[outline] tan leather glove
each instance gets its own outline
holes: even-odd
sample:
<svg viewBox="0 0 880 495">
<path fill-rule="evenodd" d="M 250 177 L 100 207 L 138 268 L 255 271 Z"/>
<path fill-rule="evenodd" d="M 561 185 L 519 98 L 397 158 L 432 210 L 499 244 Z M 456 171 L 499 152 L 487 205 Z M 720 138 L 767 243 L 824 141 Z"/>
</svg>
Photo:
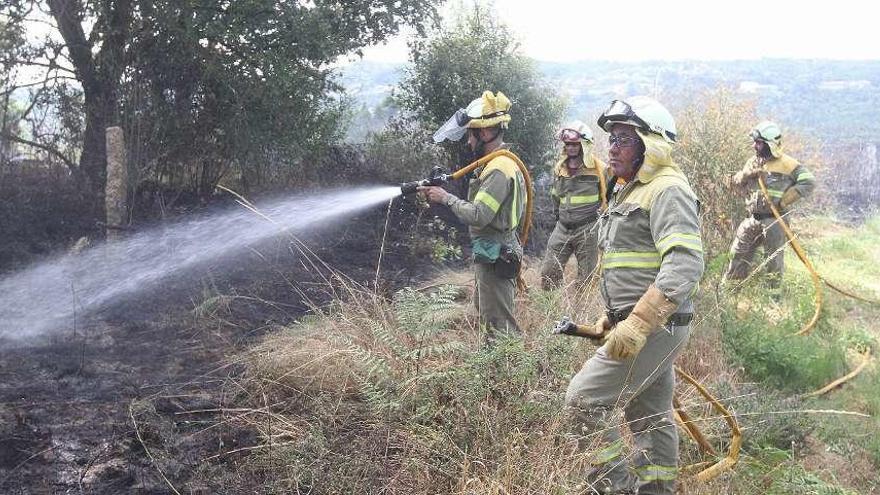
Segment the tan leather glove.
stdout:
<svg viewBox="0 0 880 495">
<path fill-rule="evenodd" d="M 790 186 L 783 194 L 779 204 L 781 208 L 785 209 L 787 208 L 801 198 L 800 193 L 794 188 Z"/>
<path fill-rule="evenodd" d="M 677 307 L 676 303 L 671 301 L 659 290 L 652 284 L 637 303 L 628 317 L 617 324 L 607 337 L 605 345 L 608 354 L 612 359 L 621 360 L 629 358 L 638 354 L 644 346 L 648 336 L 663 325 L 673 313 Z"/>
<path fill-rule="evenodd" d="M 754 163 L 753 165 L 738 172 L 732 177 L 732 182 L 734 186 L 745 186 L 749 180 L 757 178 L 759 176 L 765 176 L 766 172 L 762 166 Z"/>
<path fill-rule="evenodd" d="M 594 334 L 599 338 L 604 337 L 607 332 L 611 329 L 611 324 L 606 314 L 602 314 L 599 319 L 595 322 L 594 327 Z"/>
</svg>

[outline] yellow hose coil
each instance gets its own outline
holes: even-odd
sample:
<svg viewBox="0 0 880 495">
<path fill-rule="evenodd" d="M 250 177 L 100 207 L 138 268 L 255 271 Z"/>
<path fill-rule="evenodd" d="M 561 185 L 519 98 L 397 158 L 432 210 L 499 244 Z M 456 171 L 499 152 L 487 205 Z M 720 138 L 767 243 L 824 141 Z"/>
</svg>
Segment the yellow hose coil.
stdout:
<svg viewBox="0 0 880 495">
<path fill-rule="evenodd" d="M 834 290 L 846 296 L 876 305 L 878 302 L 849 292 L 836 286 L 819 275 L 806 255 L 803 249 L 771 200 L 763 177 L 758 176 L 758 183 L 765 200 L 769 206 L 773 215 L 782 228 L 794 251 L 810 273 L 815 290 L 815 311 L 811 320 L 795 335 L 805 335 L 814 328 L 818 320 L 823 301 L 822 285 L 820 281 L 824 283 Z M 855 377 L 866 367 L 870 360 L 870 353 L 866 353 L 863 362 L 855 370 L 819 389 L 804 396 L 809 397 L 824 394 Z"/>
<path fill-rule="evenodd" d="M 678 375 L 691 385 L 712 405 L 715 410 L 719 412 L 730 427 L 732 434 L 731 441 L 727 456 L 722 459 L 711 466 L 699 472 L 696 477 L 699 481 L 706 482 L 710 481 L 715 478 L 723 472 L 731 469 L 737 464 L 742 441 L 742 434 L 735 417 L 694 378 L 676 366 L 675 371 Z"/>
<path fill-rule="evenodd" d="M 781 217 L 780 213 L 771 200 L 765 183 L 763 177 L 758 176 L 758 184 L 773 215 L 783 230 L 791 245 L 794 251 L 810 273 L 815 292 L 815 310 L 813 316 L 803 328 L 796 333 L 796 335 L 806 335 L 814 328 L 817 322 L 821 311 L 823 300 L 822 288 L 819 275 L 807 257 L 802 247 L 787 224 Z"/>
</svg>

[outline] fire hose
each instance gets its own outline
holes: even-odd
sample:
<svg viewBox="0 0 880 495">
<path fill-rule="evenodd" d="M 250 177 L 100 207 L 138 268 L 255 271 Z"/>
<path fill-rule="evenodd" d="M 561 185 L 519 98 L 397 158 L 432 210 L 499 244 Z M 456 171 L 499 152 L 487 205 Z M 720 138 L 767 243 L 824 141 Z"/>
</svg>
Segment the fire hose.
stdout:
<svg viewBox="0 0 880 495">
<path fill-rule="evenodd" d="M 526 203 L 525 216 L 520 233 L 519 239 L 522 246 L 526 244 L 531 226 L 533 211 L 533 194 L 531 177 L 527 168 L 518 156 L 506 149 L 499 149 L 480 158 L 451 174 L 444 173 L 440 167 L 434 167 L 429 177 L 421 180 L 401 184 L 401 190 L 403 194 L 413 193 L 421 186 L 440 186 L 451 180 L 461 179 L 476 169 L 485 165 L 495 158 L 504 156 L 512 160 L 516 164 L 523 176 L 526 190 Z M 521 270 L 517 277 L 519 289 L 526 289 Z"/>
<path fill-rule="evenodd" d="M 816 326 L 822 306 L 823 298 L 821 281 L 839 293 L 863 301 L 876 304 L 880 303 L 848 292 L 832 284 L 818 273 L 808 258 L 804 250 L 772 201 L 767 187 L 763 177 L 759 176 L 757 181 L 764 198 L 777 222 L 783 230 L 793 250 L 809 272 L 815 289 L 815 310 L 813 316 L 802 329 L 794 335 L 806 335 Z M 858 375 L 866 366 L 870 358 L 870 354 L 865 352 L 863 362 L 852 372 L 805 396 L 814 396 L 824 394 Z"/>
<path fill-rule="evenodd" d="M 782 218 L 778 210 L 771 200 L 765 183 L 763 177 L 758 176 L 758 183 L 766 202 L 769 206 L 773 215 L 785 234 L 790 243 L 792 248 L 809 272 L 813 283 L 815 296 L 814 295 L 815 307 L 814 314 L 804 327 L 795 334 L 797 335 L 806 335 L 813 329 L 818 321 L 822 306 L 823 300 L 823 294 L 819 275 L 808 258 L 800 244 L 787 224 Z"/>
</svg>

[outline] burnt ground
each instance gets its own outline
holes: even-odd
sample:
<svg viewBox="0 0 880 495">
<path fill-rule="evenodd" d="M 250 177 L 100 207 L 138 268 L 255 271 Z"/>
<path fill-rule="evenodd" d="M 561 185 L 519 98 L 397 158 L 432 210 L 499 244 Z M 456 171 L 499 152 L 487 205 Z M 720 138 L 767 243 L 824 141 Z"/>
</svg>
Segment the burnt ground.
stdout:
<svg viewBox="0 0 880 495">
<path fill-rule="evenodd" d="M 223 464 L 241 459 L 226 452 L 256 443 L 256 433 L 242 429 L 216 427 L 225 383 L 238 371 L 232 356 L 271 329 L 290 322 L 308 310 L 303 294 L 316 303 L 328 300 L 328 282 L 283 239 L 233 261 L 207 267 L 197 274 L 165 283 L 162 289 L 115 305 L 89 320 L 75 322 L 46 341 L 24 345 L 0 342 L 0 493 L 18 494 L 57 493 L 173 493 L 172 485 L 182 493 L 248 493 L 247 489 L 225 488 L 220 474 L 210 483 L 212 469 L 221 474 Z M 306 242 L 329 265 L 352 279 L 373 283 L 386 210 L 378 208 Z M 386 291 L 430 274 L 431 263 L 412 226 L 413 214 L 395 210 L 383 259 L 382 283 Z M 238 480 L 237 487 L 248 486 L 248 480 Z"/>
</svg>

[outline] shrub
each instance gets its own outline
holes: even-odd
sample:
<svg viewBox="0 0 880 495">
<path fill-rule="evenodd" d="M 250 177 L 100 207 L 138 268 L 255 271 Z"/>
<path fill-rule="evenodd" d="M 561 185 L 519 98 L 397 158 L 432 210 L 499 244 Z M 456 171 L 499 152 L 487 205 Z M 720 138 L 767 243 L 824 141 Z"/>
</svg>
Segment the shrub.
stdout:
<svg viewBox="0 0 880 495">
<path fill-rule="evenodd" d="M 771 302 L 769 295 L 758 288 L 750 287 L 752 306 L 745 311 L 734 309 L 724 311 L 721 320 L 724 349 L 736 363 L 752 378 L 780 389 L 803 392 L 819 388 L 846 371 L 845 349 L 841 342 L 828 336 L 833 334 L 827 322 L 822 319 L 810 335 L 802 336 L 794 335 L 812 315 L 813 307 L 812 294 L 801 287 L 793 297 L 795 306 L 786 314 L 781 314 L 780 308 Z M 730 299 L 725 307 L 736 308 L 736 302 Z"/>
</svg>

